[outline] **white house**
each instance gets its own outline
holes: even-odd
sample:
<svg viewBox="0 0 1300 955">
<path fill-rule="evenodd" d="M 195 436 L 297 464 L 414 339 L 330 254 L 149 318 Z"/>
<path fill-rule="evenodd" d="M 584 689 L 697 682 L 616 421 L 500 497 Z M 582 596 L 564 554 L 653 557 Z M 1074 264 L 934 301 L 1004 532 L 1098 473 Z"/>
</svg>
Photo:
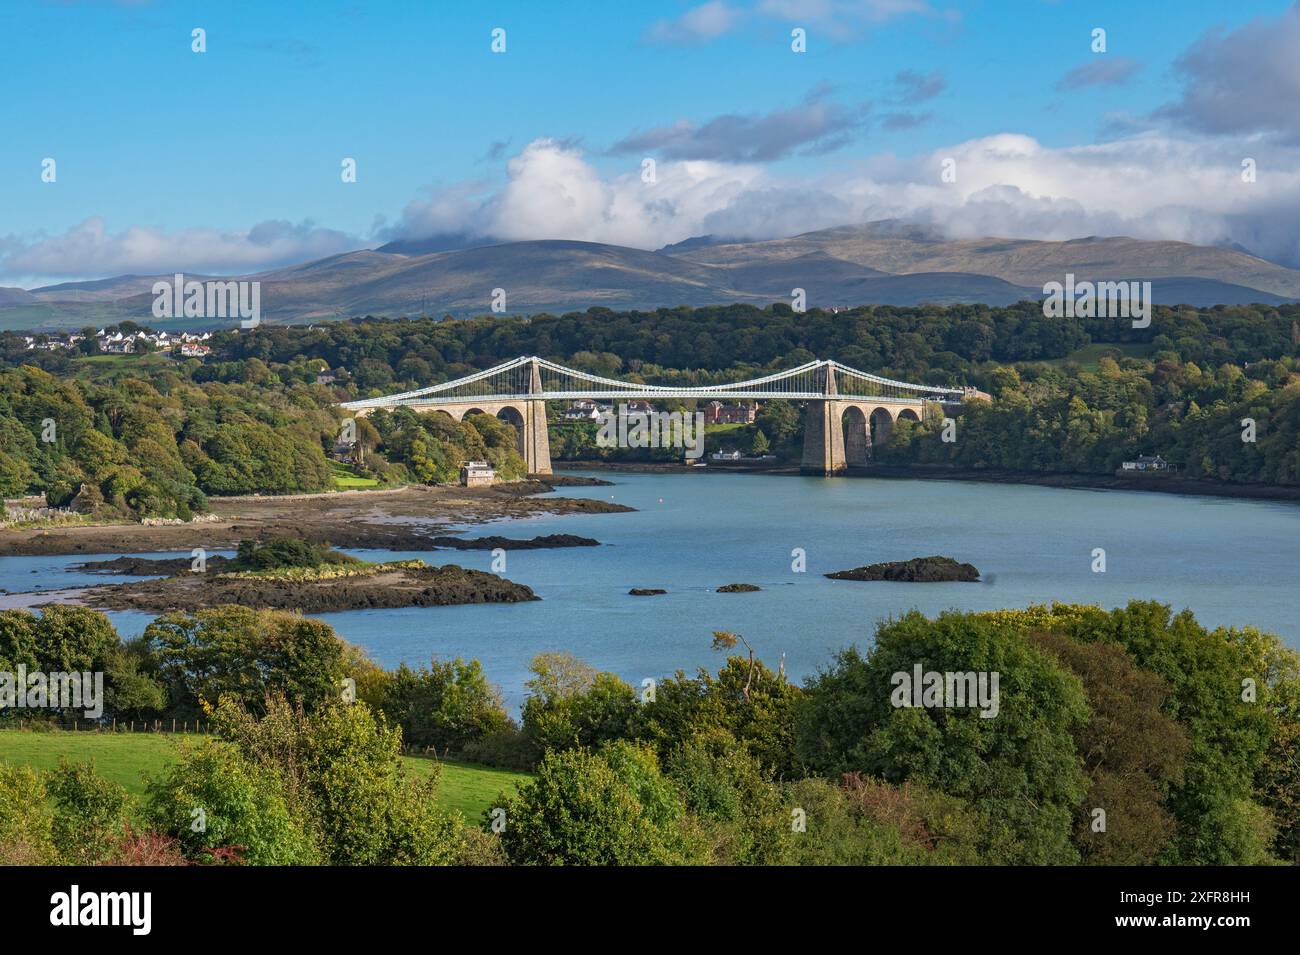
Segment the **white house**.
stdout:
<svg viewBox="0 0 1300 955">
<path fill-rule="evenodd" d="M 1122 462 L 1122 471 L 1162 471 L 1169 470 L 1170 466 L 1167 461 L 1158 455 L 1141 455 L 1135 460 Z"/>
</svg>

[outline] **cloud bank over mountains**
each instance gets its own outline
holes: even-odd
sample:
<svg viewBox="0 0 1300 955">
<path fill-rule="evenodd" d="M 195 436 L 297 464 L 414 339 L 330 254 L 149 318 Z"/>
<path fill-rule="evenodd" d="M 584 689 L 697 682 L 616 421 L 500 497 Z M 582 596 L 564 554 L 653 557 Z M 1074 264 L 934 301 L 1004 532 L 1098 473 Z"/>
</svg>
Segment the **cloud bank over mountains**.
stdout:
<svg viewBox="0 0 1300 955">
<path fill-rule="evenodd" d="M 858 162 L 841 157 L 819 174 L 785 175 L 771 164 L 788 155 L 823 154 L 868 134 L 872 122 L 903 129 L 927 119 L 905 108 L 940 103 L 947 80 L 939 72 L 900 73 L 878 111 L 866 102 L 845 102 L 829 88 L 816 87 L 796 106 L 780 106 L 765 114 L 683 118 L 627 134 L 601 152 L 564 139 L 535 138 L 504 161 L 504 178 L 439 187 L 411 200 L 392 223 L 378 218 L 371 235 L 351 235 L 311 222 L 265 221 L 242 231 L 126 225 L 117 230 L 93 216 L 61 235 L 0 235 L 0 285 L 18 278 L 44 280 L 177 270 L 217 274 L 267 269 L 398 239 L 455 233 L 509 240 L 564 238 L 654 249 L 698 235 L 755 239 L 786 236 L 849 223 L 895 218 L 922 223 L 953 239 L 986 236 L 1051 239 L 1099 235 L 1235 244 L 1285 265 L 1300 266 L 1300 124 L 1300 4 L 1275 17 L 1255 19 L 1234 32 L 1211 30 L 1174 64 L 1183 87 L 1179 98 L 1147 117 L 1126 117 L 1126 133 L 1089 145 L 1049 146 L 1022 132 L 1002 131 L 909 156 L 880 153 Z M 1124 82 L 1139 66 L 1118 58 L 1068 71 L 1059 83 L 1066 90 Z M 736 7 L 706 3 L 692 21 L 691 39 L 704 42 L 740 22 Z M 857 20 L 925 11 L 902 1 L 854 6 Z M 654 159 L 653 181 L 647 181 L 642 159 Z M 1253 182 L 1243 175 L 1245 161 L 1253 161 Z M 940 176 L 948 159 L 956 181 Z"/>
</svg>

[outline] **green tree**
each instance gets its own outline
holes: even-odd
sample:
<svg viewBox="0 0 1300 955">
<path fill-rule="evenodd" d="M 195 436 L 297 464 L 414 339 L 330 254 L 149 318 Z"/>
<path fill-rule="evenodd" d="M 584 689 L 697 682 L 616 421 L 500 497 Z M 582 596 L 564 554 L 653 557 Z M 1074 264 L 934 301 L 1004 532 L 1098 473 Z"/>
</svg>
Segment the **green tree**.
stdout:
<svg viewBox="0 0 1300 955">
<path fill-rule="evenodd" d="M 40 774 L 29 767 L 12 765 L 0 760 L 0 864 L 15 865 L 34 865 L 51 864 L 57 860 L 57 850 L 52 837 L 53 815 L 47 800 L 47 792 Z"/>
<path fill-rule="evenodd" d="M 505 810 L 502 844 L 510 861 L 516 864 L 565 865 L 660 865 L 696 861 L 702 850 L 686 826 L 684 808 L 673 786 L 661 776 L 653 752 L 619 741 L 597 752 L 582 748 L 547 753 L 539 766 L 536 777 L 512 796 L 502 796 L 499 807 Z"/>
<path fill-rule="evenodd" d="M 857 771 L 893 782 L 911 780 L 961 798 L 1016 837 L 1016 847 L 1007 861 L 1029 864 L 1075 863 L 1079 856 L 1069 841 L 1073 812 L 1087 786 L 1071 734 L 1090 714 L 1079 679 L 1011 627 L 959 613 L 946 613 L 931 621 L 914 611 L 877 629 L 875 646 L 865 657 L 853 647 L 839 654 L 834 665 L 810 682 L 798 716 L 798 751 L 812 768 L 827 775 Z M 986 674 L 986 688 L 998 674 L 996 715 L 988 717 L 989 708 L 931 706 L 917 707 L 898 695 L 919 664 L 923 672 Z"/>
<path fill-rule="evenodd" d="M 1101 642 L 1122 646 L 1136 665 L 1159 675 L 1171 689 L 1161 710 L 1182 725 L 1189 743 L 1182 781 L 1170 787 L 1166 805 L 1178 824 L 1161 855 L 1161 862 L 1177 864 L 1252 864 L 1266 856 L 1266 842 L 1271 836 L 1252 789 L 1275 734 L 1277 714 L 1273 705 L 1273 685 L 1281 641 L 1248 628 L 1205 630 L 1189 611 L 1173 615 L 1170 607 L 1155 602 L 1137 601 L 1110 612 L 1093 606 L 1057 605 L 981 615 L 1024 632 L 1055 630 L 1083 643 Z M 1244 697 L 1244 680 L 1258 689 L 1253 702 Z"/>
<path fill-rule="evenodd" d="M 462 753 L 465 746 L 490 734 L 506 730 L 511 724 L 498 692 L 487 680 L 478 661 L 465 662 L 458 658 L 450 661 L 433 660 L 429 666 L 412 669 L 402 663 L 386 682 L 380 708 L 390 722 L 401 727 L 405 743 L 409 746 L 432 747 L 443 753 Z"/>
<path fill-rule="evenodd" d="M 295 818 L 308 820 L 327 863 L 337 865 L 427 865 L 451 863 L 459 849 L 455 820 L 435 806 L 437 772 L 421 778 L 408 775 L 401 762 L 401 730 L 388 726 L 363 703 L 348 705 L 336 702 L 310 713 L 290 706 L 281 695 L 267 700 L 265 714 L 259 717 L 229 698 L 222 702 L 213 718 L 214 729 L 256 765 L 278 773 L 284 780 L 286 802 Z"/>
<path fill-rule="evenodd" d="M 192 612 L 161 615 L 146 627 L 143 638 L 173 707 L 183 715 L 198 716 L 202 702 L 214 703 L 223 696 L 231 696 L 250 706 L 259 706 L 268 693 L 282 692 L 312 708 L 338 696 L 345 671 L 346 647 L 327 624 L 281 611 L 254 610 L 234 605 Z"/>
<path fill-rule="evenodd" d="M 1046 650 L 1082 680 L 1091 712 L 1088 721 L 1074 727 L 1076 749 L 1083 759 L 1088 781 L 1087 795 L 1075 809 L 1074 840 L 1085 863 L 1111 865 L 1154 865 L 1175 831 L 1175 821 L 1164 805 L 1170 787 L 1181 782 L 1188 746 L 1184 728 L 1162 711 L 1170 693 L 1168 684 L 1156 674 L 1137 668 L 1123 648 L 1108 643 L 1083 644 L 1058 634 L 1040 633 L 1032 635 L 1033 644 Z"/>
<path fill-rule="evenodd" d="M 319 862 L 319 853 L 301 819 L 293 818 L 285 802 L 281 777 L 275 769 L 261 766 L 245 758 L 234 746 L 215 739 L 189 748 L 161 777 L 148 782 L 147 810 L 152 825 L 160 832 L 178 840 L 188 858 L 211 862 L 230 857 L 253 865 L 301 865 Z"/>
<path fill-rule="evenodd" d="M 603 742 L 628 737 L 638 704 L 634 689 L 614 674 L 599 672 L 568 654 L 541 654 L 529 665 L 534 677 L 526 684 L 530 691 L 522 709 L 522 729 L 539 756 L 549 750 L 596 746 Z"/>
<path fill-rule="evenodd" d="M 723 729 L 711 729 L 687 740 L 673 751 L 666 764 L 666 773 L 682 794 L 687 810 L 699 819 L 707 832 L 714 864 L 780 864 L 788 861 L 792 831 L 791 816 L 780 791 L 747 748 Z"/>
<path fill-rule="evenodd" d="M 129 796 L 123 787 L 98 775 L 91 764 L 70 764 L 65 761 L 47 775 L 46 787 L 55 807 L 52 831 L 53 840 L 63 860 L 69 864 L 86 865 L 99 864 L 112 855 L 126 836 Z"/>
</svg>

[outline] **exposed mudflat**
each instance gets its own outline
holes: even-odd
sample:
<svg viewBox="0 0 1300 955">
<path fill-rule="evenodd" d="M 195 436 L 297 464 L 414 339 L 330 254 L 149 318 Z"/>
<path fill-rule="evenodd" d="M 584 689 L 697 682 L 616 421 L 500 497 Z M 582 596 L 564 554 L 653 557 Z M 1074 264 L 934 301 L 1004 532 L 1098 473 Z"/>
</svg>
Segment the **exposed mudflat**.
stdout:
<svg viewBox="0 0 1300 955">
<path fill-rule="evenodd" d="M 411 487 L 396 491 L 363 491 L 281 497 L 210 498 L 209 504 L 218 521 L 177 525 L 147 526 L 135 524 L 60 527 L 43 529 L 0 529 L 0 556 L 88 554 L 231 549 L 241 540 L 292 537 L 345 549 L 373 548 L 412 551 L 436 549 L 433 538 L 446 534 L 454 525 L 475 524 L 506 518 L 526 518 L 542 514 L 611 513 L 635 510 L 608 500 L 540 496 L 562 486 L 597 486 L 608 482 L 590 478 L 558 476 L 553 480 L 530 480 L 479 488 L 441 487 Z"/>
<path fill-rule="evenodd" d="M 308 614 L 364 609 L 384 609 L 488 603 L 513 603 L 539 599 L 531 588 L 495 575 L 450 564 L 439 567 L 395 568 L 368 575 L 313 581 L 251 578 L 205 573 L 193 573 L 160 580 L 139 581 L 86 589 L 78 595 L 77 602 L 100 609 L 158 612 L 203 609 L 232 604 L 261 609 L 297 610 Z"/>
</svg>

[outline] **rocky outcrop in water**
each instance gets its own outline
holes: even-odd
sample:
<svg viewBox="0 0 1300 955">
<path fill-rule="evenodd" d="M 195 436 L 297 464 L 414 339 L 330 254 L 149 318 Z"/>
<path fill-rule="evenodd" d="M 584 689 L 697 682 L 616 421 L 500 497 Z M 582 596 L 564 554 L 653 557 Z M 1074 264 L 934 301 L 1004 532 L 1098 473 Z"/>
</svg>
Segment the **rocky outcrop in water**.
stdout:
<svg viewBox="0 0 1300 955">
<path fill-rule="evenodd" d="M 104 609 L 158 612 L 199 609 L 234 604 L 261 609 L 297 610 L 308 614 L 363 609 L 389 609 L 487 603 L 513 603 L 540 599 L 529 587 L 495 575 L 450 564 L 439 567 L 385 567 L 371 574 L 314 580 L 296 580 L 216 574 L 187 574 L 167 579 L 118 584 L 86 591 L 81 599 L 88 605 Z"/>
<path fill-rule="evenodd" d="M 959 562 L 949 557 L 935 555 L 902 561 L 877 563 L 849 570 L 825 574 L 827 578 L 845 580 L 909 582 L 979 582 L 980 572 L 972 564 Z"/>
<path fill-rule="evenodd" d="M 634 596 L 651 596 L 667 594 L 667 590 L 654 588 L 633 588 L 627 593 Z"/>
<path fill-rule="evenodd" d="M 718 593 L 741 593 L 756 592 L 761 590 L 760 586 L 746 583 L 733 583 L 716 588 Z"/>
<path fill-rule="evenodd" d="M 159 559 L 124 556 L 104 561 L 93 561 L 69 566 L 67 570 L 109 575 L 140 576 L 170 576 L 191 572 L 194 560 L 190 557 Z M 223 556 L 218 555 L 206 558 L 206 566 L 209 572 L 219 571 L 227 566 L 231 560 Z"/>
<path fill-rule="evenodd" d="M 595 546 L 600 546 L 600 542 L 593 539 L 567 534 L 555 534 L 535 537 L 531 539 L 513 539 L 497 536 L 474 538 L 464 538 L 445 536 L 433 538 L 431 542 L 434 546 L 462 550 L 491 550 L 499 548 L 506 550 L 519 550 Z"/>
</svg>

